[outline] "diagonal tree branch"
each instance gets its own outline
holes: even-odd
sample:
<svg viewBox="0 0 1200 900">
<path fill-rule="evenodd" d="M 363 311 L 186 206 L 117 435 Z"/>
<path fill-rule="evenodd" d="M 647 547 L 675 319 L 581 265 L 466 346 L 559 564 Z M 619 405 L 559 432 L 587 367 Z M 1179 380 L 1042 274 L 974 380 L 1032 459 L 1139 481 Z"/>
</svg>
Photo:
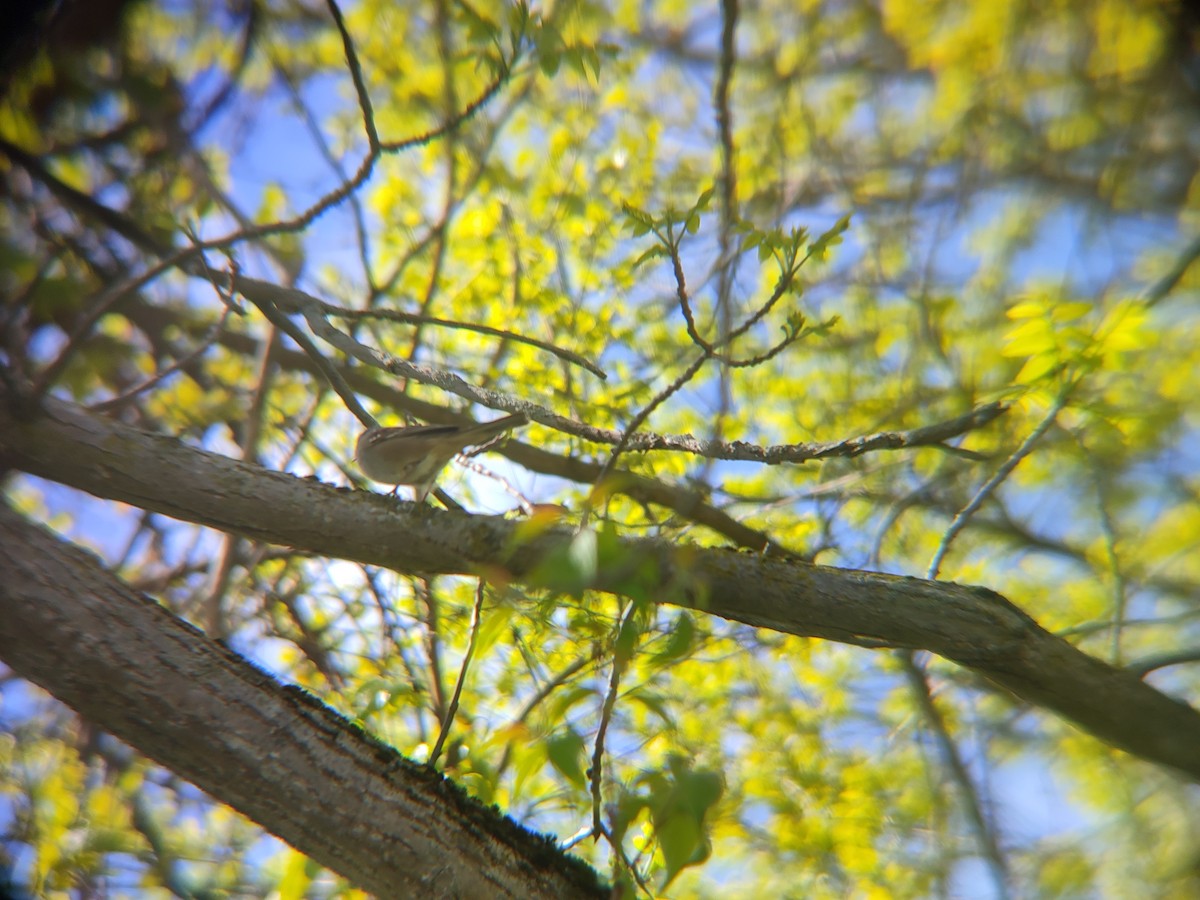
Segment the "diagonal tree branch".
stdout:
<svg viewBox="0 0 1200 900">
<path fill-rule="evenodd" d="M 969 668 L 1023 700 L 1061 715 L 1105 742 L 1200 780 L 1200 713 L 1124 671 L 1089 656 L 1045 630 L 1012 603 L 987 588 L 779 560 L 728 550 L 682 546 L 644 539 L 619 542 L 620 564 L 600 566 L 591 589 L 675 604 L 776 631 L 869 646 L 928 650 Z M 11 399 L 0 394 L 0 457 L 24 471 L 186 521 L 335 558 L 426 574 L 475 574 L 491 570 L 537 586 L 543 562 L 553 554 L 563 558 L 575 535 L 565 529 L 525 537 L 518 524 L 500 518 L 437 512 L 382 496 L 335 488 L 186 447 L 173 438 L 147 433 L 47 397 L 41 418 L 18 421 L 9 410 Z"/>
<path fill-rule="evenodd" d="M 91 555 L 27 521 L 0 502 L 0 657 L 19 674 L 43 687 L 89 719 L 377 897 L 608 897 L 589 866 L 556 850 L 552 840 L 530 833 L 428 768 L 408 760 L 299 689 L 287 687 L 121 582 Z"/>
</svg>

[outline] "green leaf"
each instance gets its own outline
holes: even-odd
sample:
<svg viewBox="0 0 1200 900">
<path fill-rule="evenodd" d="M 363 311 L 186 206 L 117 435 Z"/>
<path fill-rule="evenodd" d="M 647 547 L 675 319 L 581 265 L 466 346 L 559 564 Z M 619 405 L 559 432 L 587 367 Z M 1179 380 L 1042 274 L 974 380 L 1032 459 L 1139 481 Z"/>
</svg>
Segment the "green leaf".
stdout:
<svg viewBox="0 0 1200 900">
<path fill-rule="evenodd" d="M 665 863 L 665 873 L 662 885 L 664 890 L 684 868 L 702 863 L 711 855 L 711 845 L 706 836 L 701 823 L 689 816 L 677 815 L 657 826 L 655 832 Z"/>
<path fill-rule="evenodd" d="M 577 574 L 583 583 L 590 583 L 594 581 L 597 569 L 598 547 L 598 535 L 594 530 L 584 529 L 575 534 L 569 545 L 568 558 L 573 567 L 573 571 Z"/>
<path fill-rule="evenodd" d="M 552 25 L 544 21 L 533 39 L 537 48 L 539 65 L 543 73 L 552 78 L 559 69 L 565 49 L 565 45 L 560 31 Z"/>
<path fill-rule="evenodd" d="M 500 27 L 498 23 L 484 16 L 470 4 L 458 4 L 453 7 L 455 15 L 460 16 L 466 23 L 466 33 L 469 42 L 478 45 L 492 45 L 500 35 Z"/>
<path fill-rule="evenodd" d="M 659 244 L 655 244 L 638 256 L 631 264 L 631 268 L 636 269 L 649 261 L 654 259 L 669 258 L 670 255 L 666 248 Z"/>
<path fill-rule="evenodd" d="M 587 783 L 584 762 L 586 758 L 586 749 L 584 739 L 572 729 L 568 729 L 565 733 L 552 736 L 547 742 L 547 757 L 555 769 L 577 788 L 585 788 Z"/>
<path fill-rule="evenodd" d="M 835 225 L 818 237 L 812 244 L 810 248 L 810 253 L 812 257 L 820 260 L 825 258 L 829 247 L 842 243 L 841 235 L 848 229 L 852 214 L 847 214 L 838 220 Z"/>
<path fill-rule="evenodd" d="M 583 701 L 594 699 L 596 695 L 595 690 L 589 687 L 577 685 L 564 693 L 555 696 L 548 708 L 550 721 L 557 721 L 565 718 L 569 711 Z"/>
<path fill-rule="evenodd" d="M 651 231 L 656 225 L 655 219 L 648 213 L 626 202 L 622 202 L 622 210 L 626 218 L 626 225 L 635 237 L 641 236 Z"/>
<path fill-rule="evenodd" d="M 692 648 L 694 644 L 696 631 L 694 621 L 689 613 L 684 612 L 677 616 L 665 646 L 652 657 L 656 663 L 663 663 L 684 657 Z"/>
<path fill-rule="evenodd" d="M 1034 355 L 1054 350 L 1057 346 L 1051 324 L 1043 317 L 1027 319 L 1007 332 L 1004 337 L 1005 343 L 1001 352 L 1008 357 L 1018 357 Z"/>
<path fill-rule="evenodd" d="M 670 883 L 683 868 L 704 862 L 712 852 L 704 820 L 723 793 L 722 779 L 717 773 L 693 768 L 685 758 L 676 754 L 668 759 L 669 777 L 660 772 L 646 780 L 651 786 L 650 804 L 655 833 L 663 855 L 666 870 L 663 887 Z"/>
<path fill-rule="evenodd" d="M 643 690 L 638 690 L 629 695 L 629 700 L 643 706 L 663 723 L 666 728 L 675 728 L 677 723 L 669 708 L 667 700 L 660 695 Z"/>
<path fill-rule="evenodd" d="M 530 575 L 531 582 L 550 591 L 578 597 L 594 583 L 598 569 L 599 537 L 593 529 L 583 529 L 573 536 L 567 545 L 559 545 L 541 560 Z"/>
<path fill-rule="evenodd" d="M 627 615 L 622 623 L 614 647 L 614 664 L 623 668 L 632 657 L 642 633 L 642 626 L 637 615 Z"/>
</svg>

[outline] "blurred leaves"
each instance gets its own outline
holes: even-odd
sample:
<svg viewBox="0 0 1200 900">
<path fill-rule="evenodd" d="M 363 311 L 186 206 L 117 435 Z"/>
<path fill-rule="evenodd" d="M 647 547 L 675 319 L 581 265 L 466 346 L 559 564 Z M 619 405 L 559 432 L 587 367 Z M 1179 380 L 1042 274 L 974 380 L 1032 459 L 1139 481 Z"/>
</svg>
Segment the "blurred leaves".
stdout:
<svg viewBox="0 0 1200 900">
<path fill-rule="evenodd" d="M 366 0 L 345 13 L 381 139 L 396 143 L 358 189 L 301 228 L 263 240 L 242 236 L 204 254 L 213 272 L 234 268 L 360 311 L 404 311 L 421 323 L 361 318 L 353 334 L 368 345 L 598 428 L 625 429 L 658 397 L 642 430 L 769 446 L 919 428 L 1000 397 L 1012 402 L 1004 417 L 949 446 L 761 467 L 664 452 L 623 453 L 616 466 L 697 498 L 667 509 L 616 479 L 597 489 L 577 465 L 603 463 L 613 448 L 534 423 L 522 434 L 541 470 L 503 469 L 515 491 L 589 516 L 526 585 L 490 581 L 444 764 L 448 776 L 535 829 L 567 836 L 591 819 L 587 769 L 613 665 L 622 671 L 604 763 L 602 809 L 617 849 L 585 841 L 572 851 L 677 896 L 927 896 L 977 893 L 978 845 L 904 681 L 884 653 L 791 638 L 660 605 L 654 560 L 631 556 L 622 538 L 652 536 L 674 546 L 728 544 L 709 508 L 817 563 L 922 574 L 948 524 L 1062 397 L 1056 423 L 959 536 L 942 575 L 995 588 L 1099 658 L 1133 659 L 1200 646 L 1196 374 L 1200 366 L 1193 244 L 1200 198 L 1195 31 L 1182 5 L 1122 0 L 1033 4 L 913 0 L 742 4 L 731 66 L 732 158 L 717 148 L 713 84 L 720 62 L 715 13 L 681 4 L 396 4 Z M 52 36 L 0 103 L 0 136 L 112 213 L 82 208 L 3 153 L 0 246 L 5 373 L 91 404 L 178 368 L 114 414 L 250 462 L 346 484 L 357 425 L 289 339 L 265 351 L 272 330 L 255 310 L 230 318 L 213 345 L 192 359 L 228 301 L 204 281 L 171 270 L 104 305 L 156 261 L 130 225 L 175 248 L 294 215 L 345 183 L 366 157 L 363 118 L 338 34 L 320 6 L 183 4 L 130 6 L 125 28 Z M 414 757 L 430 751 L 471 632 L 474 582 L 383 572 L 231 541 L 126 507 L 88 507 L 24 478 L 5 485 L 23 508 L 40 509 L 176 613 L 199 621 L 218 599 L 232 643 Z M 63 890 L 128 869 L 127 893 L 160 889 L 181 869 L 209 892 L 352 897 L 353 890 L 150 765 L 95 746 L 67 711 L 6 682 L 0 788 L 17 813 L 7 831 L 39 888 Z M 936 659 L 927 670 L 947 731 L 963 750 L 1009 859 L 1013 895 L 1195 896 L 1195 792 L 1003 699 Z M 343 369 L 374 414 L 398 417 L 410 400 L 459 409 L 444 391 L 355 365 Z M 749 321 L 728 352 L 755 365 L 708 365 L 676 384 L 694 349 L 679 297 L 707 340 Z M 604 366 L 604 383 L 527 344 L 433 324 L 466 321 L 551 340 Z M 452 466 L 440 484 L 469 508 L 501 513 L 509 504 L 491 483 Z M 1174 695 L 1200 697 L 1200 666 L 1179 664 L 1150 676 Z M 523 541 L 576 519 L 533 517 Z M 623 590 L 629 609 L 590 590 L 599 582 Z M 697 593 L 684 566 L 673 589 Z"/>
</svg>

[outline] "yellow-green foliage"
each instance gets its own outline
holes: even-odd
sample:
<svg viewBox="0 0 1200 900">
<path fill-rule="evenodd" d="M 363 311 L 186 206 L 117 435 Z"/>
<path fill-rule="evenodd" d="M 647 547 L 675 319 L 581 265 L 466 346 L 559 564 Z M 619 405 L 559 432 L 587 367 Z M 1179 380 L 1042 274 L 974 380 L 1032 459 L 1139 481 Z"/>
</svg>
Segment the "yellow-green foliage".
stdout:
<svg viewBox="0 0 1200 900">
<path fill-rule="evenodd" d="M 657 451 L 624 453 L 616 467 L 685 490 L 782 546 L 822 563 L 924 576 L 953 518 L 1039 426 L 1041 437 L 957 537 L 939 576 L 992 587 L 1090 653 L 1122 665 L 1197 646 L 1200 526 L 1196 456 L 1200 268 L 1185 253 L 1200 220 L 1194 43 L 1174 5 L 1147 0 L 742 2 L 728 99 L 734 158 L 725 160 L 712 103 L 719 63 L 719 8 L 680 2 L 402 3 L 365 0 L 343 10 L 381 141 L 407 144 L 382 156 L 353 196 L 299 229 L 208 251 L 205 263 L 296 286 L 339 308 L 399 312 L 420 321 L 329 316 L 365 344 L 592 426 L 621 430 L 659 397 L 642 430 L 763 445 L 831 442 L 935 424 L 997 399 L 1009 407 L 993 424 L 942 445 L 769 466 Z M 621 669 L 603 765 L 605 814 L 622 852 L 585 840 L 572 850 L 622 878 L 628 862 L 663 896 L 915 897 L 988 895 L 991 882 L 966 865 L 982 852 L 937 735 L 942 728 L 964 760 L 1006 857 L 1013 896 L 1189 896 L 1196 887 L 1197 797 L 1160 773 L 1007 698 L 947 662 L 925 668 L 940 719 L 930 720 L 891 652 L 783 636 L 671 607 L 672 595 L 642 596 L 646 571 L 628 572 L 626 600 L 584 590 L 598 568 L 623 565 L 617 537 L 652 536 L 681 545 L 729 545 L 729 534 L 608 485 L 503 470 L 518 492 L 592 516 L 567 554 L 547 562 L 538 585 L 489 585 L 457 713 L 438 761 L 449 777 L 532 827 L 567 837 L 592 821 L 589 769 L 614 665 Z M 119 50 L 94 48 L 79 67 L 38 56 L 0 104 L 0 136 L 39 157 L 62 184 L 95 195 L 153 237 L 176 246 L 295 216 L 359 166 L 367 150 L 362 111 L 340 39 L 321 4 L 262 4 L 244 65 L 236 31 L 203 4 L 139 4 Z M 29 373 L 49 370 L 69 346 L 51 390 L 87 404 L 110 399 L 162 375 L 133 405 L 139 424 L 257 462 L 344 483 L 357 426 L 323 379 L 288 356 L 265 368 L 256 341 L 281 335 L 257 310 L 177 272 L 138 286 L 85 329 L 113 288 L 153 265 L 143 247 L 16 177 L 1 209 L 0 270 Z M 94 540 L 122 575 L 205 628 L 220 613 L 231 643 L 417 760 L 431 756 L 471 636 L 476 580 L 408 577 L 137 519 L 140 510 L 86 508 L 77 527 L 122 540 Z M 35 889 L 61 892 L 137 858 L 133 891 L 159 892 L 180 859 L 196 892 L 351 897 L 356 890 L 120 748 L 94 748 L 62 710 L 38 696 L 2 714 L 0 790 L 18 814 L 5 839 L 22 845 Z M 460 411 L 463 399 L 349 361 L 313 338 L 345 376 L 375 379 L 366 404 L 391 424 L 397 392 Z M 675 382 L 705 351 L 689 336 L 680 291 L 705 342 L 757 314 L 780 287 L 778 302 L 720 355 L 756 364 L 730 367 L 711 357 L 685 385 Z M 560 457 L 603 464 L 613 448 L 535 423 L 517 436 Z M 467 505 L 513 506 L 460 472 L 441 482 Z M 186 140 L 182 126 L 230 78 L 232 104 Z M 1193 702 L 1200 691 L 1194 662 L 1149 676 Z M 1040 830 L 1022 819 L 1048 783 L 1065 814 Z M 603 367 L 606 381 L 512 335 L 547 341 Z M 728 294 L 719 296 L 722 223 L 733 239 Z M 12 496 L 57 512 L 24 481 Z M 164 370 L 210 337 L 214 342 L 180 371 Z M 725 173 L 735 183 L 735 209 L 721 210 Z M 53 105 L 34 102 L 65 83 Z M 315 131 L 325 147 L 299 147 Z"/>
</svg>

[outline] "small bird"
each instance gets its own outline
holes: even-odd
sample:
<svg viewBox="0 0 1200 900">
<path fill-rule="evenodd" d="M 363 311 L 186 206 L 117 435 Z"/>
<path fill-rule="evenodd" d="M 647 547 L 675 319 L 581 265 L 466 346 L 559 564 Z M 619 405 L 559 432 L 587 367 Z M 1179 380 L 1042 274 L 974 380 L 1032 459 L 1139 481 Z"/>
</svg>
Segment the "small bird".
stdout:
<svg viewBox="0 0 1200 900">
<path fill-rule="evenodd" d="M 367 428 L 357 439 L 356 460 L 363 473 L 375 481 L 388 484 L 414 486 L 416 502 L 424 502 L 443 467 L 466 447 L 481 445 L 505 432 L 528 423 L 528 417 L 523 414 L 515 414 L 491 422 L 468 425 L 429 425 Z"/>
</svg>

